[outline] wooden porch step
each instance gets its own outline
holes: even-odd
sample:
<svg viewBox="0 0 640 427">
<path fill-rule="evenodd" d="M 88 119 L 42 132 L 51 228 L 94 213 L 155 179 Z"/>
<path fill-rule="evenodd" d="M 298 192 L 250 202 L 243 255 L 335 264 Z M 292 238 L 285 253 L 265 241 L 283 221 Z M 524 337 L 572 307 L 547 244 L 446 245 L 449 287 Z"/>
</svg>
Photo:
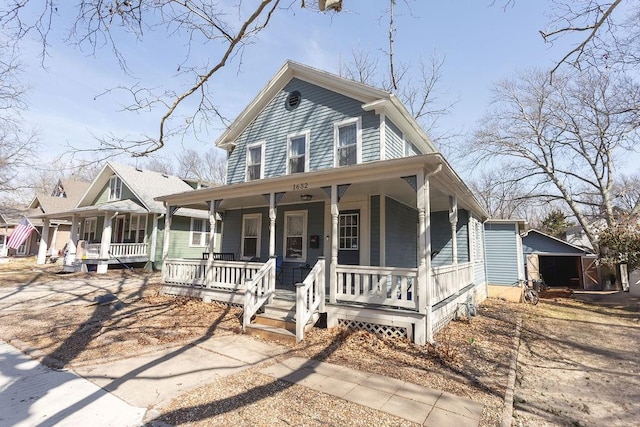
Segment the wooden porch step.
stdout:
<svg viewBox="0 0 640 427">
<path fill-rule="evenodd" d="M 295 323 L 292 332 L 286 329 L 269 325 L 258 323 L 253 323 L 247 326 L 246 333 L 252 336 L 257 336 L 261 338 L 277 341 L 284 344 L 291 345 L 295 345 L 296 341 L 295 328 Z"/>
</svg>

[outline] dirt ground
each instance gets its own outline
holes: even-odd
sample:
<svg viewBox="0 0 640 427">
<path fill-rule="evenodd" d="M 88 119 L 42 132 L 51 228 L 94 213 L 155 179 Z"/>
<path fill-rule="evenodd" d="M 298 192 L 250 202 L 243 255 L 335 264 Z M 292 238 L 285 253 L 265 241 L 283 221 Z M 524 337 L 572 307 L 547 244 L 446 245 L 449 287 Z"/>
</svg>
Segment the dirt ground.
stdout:
<svg viewBox="0 0 640 427">
<path fill-rule="evenodd" d="M 584 292 L 558 298 L 551 293 L 535 307 L 529 307 L 524 318 L 518 364 L 515 404 L 514 425 L 531 426 L 634 426 L 640 424 L 640 349 L 639 298 L 631 298 L 628 293 L 595 293 Z"/>
<path fill-rule="evenodd" d="M 477 317 L 452 322 L 436 336 L 436 345 L 421 347 L 402 340 L 381 338 L 368 333 L 336 329 L 313 329 L 302 342 L 285 355 L 307 357 L 393 377 L 483 402 L 485 406 L 480 426 L 500 425 L 517 318 L 524 316 L 514 425 L 603 425 L 589 420 L 605 420 L 622 425 L 632 419 L 619 414 L 637 414 L 638 391 L 638 314 L 617 308 L 594 308 L 569 296 L 543 300 L 536 308 L 490 298 L 481 306 Z M 60 275 L 56 266 L 34 269 L 31 263 L 0 264 L 0 338 L 56 367 L 73 367 L 101 360 L 112 360 L 154 351 L 168 345 L 188 345 L 205 336 L 240 333 L 241 309 L 184 298 L 165 297 L 158 294 L 159 275 L 121 270 L 104 275 L 80 274 Z M 277 414 L 277 424 L 284 425 L 302 415 L 308 425 L 347 424 L 356 416 L 366 424 L 367 419 L 376 420 L 375 425 L 406 425 L 406 421 L 325 396 L 317 396 L 295 389 L 274 388 L 256 367 L 178 397 L 163 411 L 163 421 L 176 425 L 255 425 L 266 414 Z M 616 411 L 614 406 L 602 407 L 598 399 L 589 397 L 596 390 L 582 387 L 594 384 L 614 388 L 613 379 L 629 385 L 628 394 L 622 397 Z M 602 344 L 576 338 L 599 328 L 614 331 L 607 343 L 620 341 L 614 355 L 601 353 Z M 218 405 L 238 395 L 238 384 L 263 395 L 248 396 L 250 402 L 236 409 L 220 412 Z M 582 381 L 556 395 L 553 386 L 569 384 L 585 366 L 597 367 L 597 373 L 575 379 Z M 117 296 L 121 304 L 96 305 L 93 298 L 111 292 Z M 582 353 L 579 363 L 565 357 L 566 347 Z M 553 360 L 555 380 L 546 383 L 549 359 Z M 548 404 L 549 397 L 569 408 L 560 410 Z M 628 335 L 635 335 L 635 342 L 628 341 Z"/>
</svg>

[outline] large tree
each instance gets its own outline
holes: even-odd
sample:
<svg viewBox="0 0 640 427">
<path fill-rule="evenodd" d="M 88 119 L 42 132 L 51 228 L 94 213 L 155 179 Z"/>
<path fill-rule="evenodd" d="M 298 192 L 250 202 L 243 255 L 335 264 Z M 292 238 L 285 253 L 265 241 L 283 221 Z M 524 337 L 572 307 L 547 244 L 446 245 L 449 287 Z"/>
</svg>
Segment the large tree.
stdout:
<svg viewBox="0 0 640 427">
<path fill-rule="evenodd" d="M 549 71 L 536 70 L 523 73 L 514 79 L 504 81 L 496 85 L 494 101 L 470 143 L 469 152 L 473 154 L 475 164 L 484 167 L 498 167 L 510 171 L 510 180 L 527 183 L 529 196 L 549 201 L 562 200 L 585 231 L 594 248 L 598 247 L 597 236 L 591 226 L 594 215 L 603 218 L 608 225 L 615 223 L 613 190 L 617 168 L 624 150 L 634 150 L 638 142 L 638 128 L 640 124 L 640 86 L 622 73 L 589 71 L 572 75 L 556 74 L 551 84 Z"/>
<path fill-rule="evenodd" d="M 22 113 L 26 107 L 25 97 L 26 87 L 20 83 L 20 66 L 10 50 L 3 45 L 0 49 L 0 197 L 4 193 L 18 190 L 24 188 L 24 183 L 19 178 L 21 171 L 32 166 L 37 163 L 34 147 L 37 140 L 35 133 L 25 127 L 22 118 Z"/>
</svg>

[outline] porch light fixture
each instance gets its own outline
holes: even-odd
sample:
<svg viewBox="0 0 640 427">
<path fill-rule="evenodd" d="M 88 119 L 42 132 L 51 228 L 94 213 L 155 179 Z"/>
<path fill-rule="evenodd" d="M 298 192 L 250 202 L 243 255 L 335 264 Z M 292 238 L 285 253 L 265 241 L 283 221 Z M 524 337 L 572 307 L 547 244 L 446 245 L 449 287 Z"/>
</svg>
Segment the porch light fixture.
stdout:
<svg viewBox="0 0 640 427">
<path fill-rule="evenodd" d="M 311 201 L 313 196 L 309 194 L 304 194 L 300 196 L 301 200 L 306 202 Z"/>
</svg>

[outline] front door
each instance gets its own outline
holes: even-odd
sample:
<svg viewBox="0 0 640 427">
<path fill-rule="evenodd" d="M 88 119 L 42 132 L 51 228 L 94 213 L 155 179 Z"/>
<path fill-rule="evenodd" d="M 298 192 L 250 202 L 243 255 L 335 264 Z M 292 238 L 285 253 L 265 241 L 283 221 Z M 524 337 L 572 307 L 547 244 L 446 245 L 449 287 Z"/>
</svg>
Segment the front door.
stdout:
<svg viewBox="0 0 640 427">
<path fill-rule="evenodd" d="M 347 211 L 341 212 L 339 216 L 338 229 L 338 264 L 345 265 L 359 265 L 360 261 L 360 253 L 359 249 L 360 245 L 359 233 L 360 217 L 360 210 L 351 210 Z"/>
<path fill-rule="evenodd" d="M 118 216 L 115 221 L 114 233 L 112 239 L 112 243 L 122 243 L 124 242 L 125 232 L 125 216 Z"/>
</svg>

